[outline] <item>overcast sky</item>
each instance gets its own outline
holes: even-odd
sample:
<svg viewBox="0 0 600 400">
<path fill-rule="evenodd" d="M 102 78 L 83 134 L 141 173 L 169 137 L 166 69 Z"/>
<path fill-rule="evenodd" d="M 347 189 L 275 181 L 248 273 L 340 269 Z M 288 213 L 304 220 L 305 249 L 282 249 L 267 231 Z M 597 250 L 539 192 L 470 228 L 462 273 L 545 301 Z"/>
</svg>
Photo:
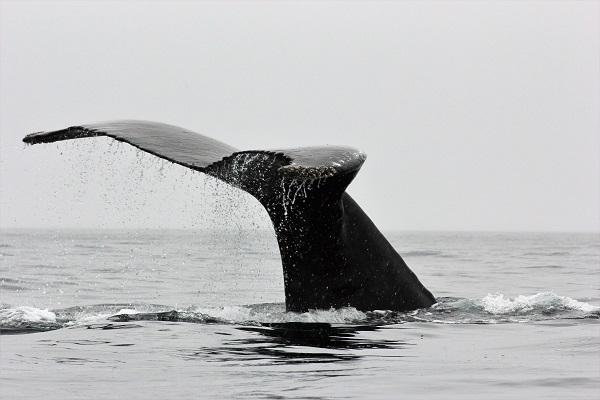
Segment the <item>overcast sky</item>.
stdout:
<svg viewBox="0 0 600 400">
<path fill-rule="evenodd" d="M 253 199 L 215 185 L 198 174 L 143 156 L 127 145 L 109 146 L 109 139 L 87 139 L 69 143 L 25 147 L 20 140 L 27 133 L 113 119 L 142 119 L 170 123 L 208 135 L 241 149 L 265 149 L 327 144 L 349 145 L 363 150 L 369 157 L 348 191 L 378 225 L 385 230 L 457 230 L 598 231 L 600 227 L 600 3 L 596 1 L 418 2 L 184 2 L 0 1 L 0 227 L 197 227 L 266 225 L 267 215 Z"/>
</svg>

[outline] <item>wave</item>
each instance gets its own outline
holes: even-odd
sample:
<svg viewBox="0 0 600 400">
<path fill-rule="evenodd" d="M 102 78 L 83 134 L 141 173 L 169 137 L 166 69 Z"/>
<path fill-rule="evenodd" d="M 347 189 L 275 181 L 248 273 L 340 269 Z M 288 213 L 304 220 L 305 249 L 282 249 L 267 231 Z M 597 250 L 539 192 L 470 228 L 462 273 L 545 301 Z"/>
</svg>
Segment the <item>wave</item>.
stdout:
<svg viewBox="0 0 600 400">
<path fill-rule="evenodd" d="M 48 309 L 39 309 L 34 307 L 24 306 L 9 308 L 4 308 L 0 310 L 0 333 L 15 333 L 34 332 L 52 330 L 61 328 L 64 325 L 57 322 L 56 314 Z"/>
<path fill-rule="evenodd" d="M 489 295 L 482 299 L 481 304 L 486 312 L 496 315 L 519 315 L 535 313 L 539 313 L 549 315 L 562 311 L 567 311 L 571 310 L 591 313 L 599 310 L 599 307 L 567 297 L 559 296 L 551 292 L 541 293 L 531 296 L 519 296 L 513 300 L 504 298 L 503 294 Z"/>
<path fill-rule="evenodd" d="M 565 267 L 564 266 L 556 265 L 534 265 L 530 266 L 525 266 L 522 268 L 529 269 L 565 269 Z"/>
<path fill-rule="evenodd" d="M 519 296 L 513 299 L 505 298 L 503 294 L 492 294 L 476 299 L 441 298 L 432 308 L 421 309 L 406 313 L 383 310 L 363 312 L 351 307 L 338 309 L 322 310 L 311 310 L 304 313 L 286 312 L 284 303 L 272 303 L 243 306 L 228 306 L 208 308 L 194 307 L 176 310 L 168 306 L 147 304 L 113 304 L 71 307 L 64 309 L 51 310 L 25 306 L 14 307 L 6 304 L 0 305 L 0 334 L 14 334 L 45 331 L 73 327 L 88 327 L 115 328 L 119 324 L 135 321 L 164 321 L 206 324 L 233 324 L 247 326 L 257 326 L 273 324 L 325 324 L 348 325 L 357 324 L 382 325 L 418 322 L 452 324 L 483 324 L 532 322 L 559 319 L 576 319 L 587 318 L 600 319 L 600 307 L 550 292 L 527 296 Z"/>
<path fill-rule="evenodd" d="M 430 322 L 459 323 L 488 323 L 511 322 L 532 322 L 555 319 L 561 319 L 600 318 L 600 307 L 564 296 L 560 296 L 552 292 L 546 292 L 529 296 L 521 295 L 513 299 L 505 298 L 503 294 L 490 294 L 480 299 L 448 299 L 433 306 L 431 316 L 447 314 L 452 318 L 434 319 Z"/>
<path fill-rule="evenodd" d="M 412 251 L 402 252 L 403 256 L 408 257 L 434 257 L 449 258 L 453 258 L 456 256 L 435 250 L 423 250 L 421 251 Z"/>
</svg>

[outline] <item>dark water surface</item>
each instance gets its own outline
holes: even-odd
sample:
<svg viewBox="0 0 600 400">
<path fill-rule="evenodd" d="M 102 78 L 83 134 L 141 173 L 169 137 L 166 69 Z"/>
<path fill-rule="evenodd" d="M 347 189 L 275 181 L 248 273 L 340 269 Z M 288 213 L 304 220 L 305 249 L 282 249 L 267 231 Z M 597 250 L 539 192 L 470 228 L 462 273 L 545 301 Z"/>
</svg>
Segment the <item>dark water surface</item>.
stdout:
<svg viewBox="0 0 600 400">
<path fill-rule="evenodd" d="M 388 238 L 440 302 L 430 309 L 398 314 L 384 310 L 365 313 L 352 309 L 285 313 L 282 276 L 274 235 L 268 232 L 186 231 L 68 231 L 2 231 L 0 289 L 0 397 L 8 399 L 48 399 L 285 398 L 345 399 L 350 398 L 537 399 L 600 399 L 600 237 L 596 234 L 522 233 L 389 233 Z"/>
</svg>

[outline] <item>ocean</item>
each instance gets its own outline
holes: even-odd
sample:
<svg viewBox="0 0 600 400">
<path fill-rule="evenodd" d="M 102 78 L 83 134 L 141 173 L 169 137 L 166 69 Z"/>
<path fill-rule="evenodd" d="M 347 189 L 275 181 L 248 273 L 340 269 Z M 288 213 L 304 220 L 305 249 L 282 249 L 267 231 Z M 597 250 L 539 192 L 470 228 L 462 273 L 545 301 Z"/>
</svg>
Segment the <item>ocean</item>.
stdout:
<svg viewBox="0 0 600 400">
<path fill-rule="evenodd" d="M 380 310 L 362 312 L 352 308 L 310 311 L 305 313 L 285 312 L 282 270 L 274 233 L 266 230 L 151 230 L 60 230 L 2 230 L 0 244 L 0 398 L 6 399 L 399 399 L 600 399 L 600 234 L 585 233 L 385 232 L 388 239 L 438 301 L 432 308 L 403 313 Z"/>
</svg>

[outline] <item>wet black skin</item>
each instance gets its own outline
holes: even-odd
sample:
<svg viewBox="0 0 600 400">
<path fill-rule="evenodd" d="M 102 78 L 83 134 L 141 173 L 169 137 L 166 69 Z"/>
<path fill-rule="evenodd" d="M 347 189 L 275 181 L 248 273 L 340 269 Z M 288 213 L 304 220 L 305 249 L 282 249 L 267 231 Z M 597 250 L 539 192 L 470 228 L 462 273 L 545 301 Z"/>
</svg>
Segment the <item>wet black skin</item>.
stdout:
<svg viewBox="0 0 600 400">
<path fill-rule="evenodd" d="M 274 225 L 283 265 L 286 305 L 287 311 L 302 311 L 346 307 L 354 307 L 360 310 L 386 310 L 405 311 L 429 307 L 436 302 L 435 298 L 421 283 L 405 262 L 371 220 L 345 190 L 356 174 L 358 170 L 311 182 L 288 178 L 282 174 L 280 168 L 286 162 L 272 157 L 266 157 L 253 162 L 246 162 L 243 183 L 239 183 L 239 177 L 229 178 L 223 173 L 214 172 L 215 176 L 237 186 L 256 197 L 266 209 Z M 227 160 L 219 167 L 225 171 L 230 171 Z"/>
<path fill-rule="evenodd" d="M 241 152 L 226 144 L 179 127 L 160 123 L 143 121 L 111 121 L 103 123 L 76 126 L 56 131 L 34 133 L 26 136 L 22 141 L 32 144 L 100 136 L 106 136 L 127 143 L 161 158 L 213 176 L 251 194 L 266 208 L 274 227 L 280 250 L 284 275 L 286 309 L 290 311 L 352 307 L 361 310 L 384 310 L 405 311 L 429 307 L 436 302 L 432 294 L 426 289 L 375 225 L 345 190 L 356 175 L 365 159 L 364 154 L 349 148 L 329 146 L 267 151 L 262 150 Z"/>
</svg>

